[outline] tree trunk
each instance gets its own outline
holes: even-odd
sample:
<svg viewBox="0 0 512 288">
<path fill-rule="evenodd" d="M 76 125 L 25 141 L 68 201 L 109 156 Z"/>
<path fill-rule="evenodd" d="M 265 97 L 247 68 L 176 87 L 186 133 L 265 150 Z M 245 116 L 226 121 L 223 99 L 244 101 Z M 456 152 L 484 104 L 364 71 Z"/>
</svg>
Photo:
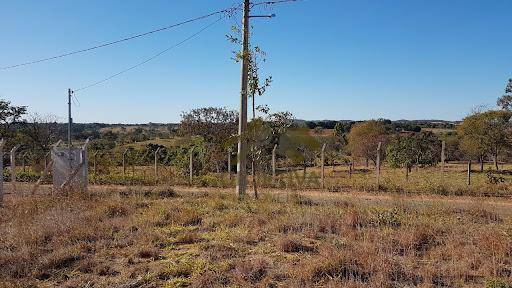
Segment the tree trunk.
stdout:
<svg viewBox="0 0 512 288">
<path fill-rule="evenodd" d="M 366 158 L 366 163 L 365 164 L 366 168 L 369 168 L 369 160 L 370 159 Z"/>
<path fill-rule="evenodd" d="M 496 172 L 497 171 L 499 171 L 498 161 L 498 157 L 497 152 L 494 156 L 493 154 L 493 160 Z"/>
<path fill-rule="evenodd" d="M 479 158 L 480 168 L 480 172 L 483 172 L 484 170 L 484 160 L 483 156 L 480 156 Z"/>
<path fill-rule="evenodd" d="M 409 174 L 410 168 L 407 164 L 406 167 L 406 181 L 410 180 L 409 179 Z"/>
</svg>

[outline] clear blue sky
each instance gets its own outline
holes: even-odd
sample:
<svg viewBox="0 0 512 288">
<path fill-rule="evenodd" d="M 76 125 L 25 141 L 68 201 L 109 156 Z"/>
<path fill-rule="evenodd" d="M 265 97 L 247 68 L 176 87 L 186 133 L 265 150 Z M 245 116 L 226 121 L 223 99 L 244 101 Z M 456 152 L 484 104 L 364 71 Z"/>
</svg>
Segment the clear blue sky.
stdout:
<svg viewBox="0 0 512 288">
<path fill-rule="evenodd" d="M 263 13 L 277 13 L 273 20 L 254 19 L 254 42 L 259 44 L 269 53 L 263 72 L 271 74 L 275 81 L 268 93 L 257 101 L 267 104 L 275 111 L 288 110 L 301 119 L 367 119 L 371 118 L 408 119 L 461 119 L 476 105 L 486 104 L 492 107 L 503 92 L 506 80 L 512 76 L 511 0 L 480 1 L 412 0 L 369 1 L 365 0 L 307 0 L 302 2 L 277 6 L 271 11 L 257 11 Z M 182 46 L 139 68 L 78 95 L 80 106 L 74 106 L 76 122 L 140 123 L 151 122 L 178 122 L 182 111 L 205 106 L 224 106 L 237 109 L 240 85 L 240 67 L 230 60 L 230 51 L 235 48 L 224 39 L 233 23 L 241 18 L 238 14 L 236 19 L 224 20 Z M 158 1 L 114 0 L 80 0 L 14 1 L 0 0 L 0 67 L 83 48 L 156 28 L 198 16 L 233 5 L 236 0 L 162 0 Z M 0 97 L 19 105 L 27 105 L 32 112 L 55 115 L 65 121 L 67 88 L 75 89 L 122 70 L 183 39 L 209 23 L 210 19 L 111 47 L 50 62 L 0 72 Z"/>
</svg>

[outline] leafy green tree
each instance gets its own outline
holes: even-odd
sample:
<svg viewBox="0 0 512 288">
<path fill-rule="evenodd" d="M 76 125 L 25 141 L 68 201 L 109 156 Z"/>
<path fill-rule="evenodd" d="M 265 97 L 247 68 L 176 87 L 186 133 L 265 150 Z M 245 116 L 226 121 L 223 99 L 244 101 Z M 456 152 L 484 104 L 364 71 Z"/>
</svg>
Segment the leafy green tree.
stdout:
<svg viewBox="0 0 512 288">
<path fill-rule="evenodd" d="M 281 153 L 285 155 L 295 165 L 302 165 L 304 172 L 304 178 L 306 175 L 306 171 L 307 167 L 311 165 L 315 161 L 317 153 L 321 146 L 320 142 L 314 137 L 310 135 L 308 128 L 295 128 L 290 130 L 281 137 L 279 149 Z"/>
<path fill-rule="evenodd" d="M 229 139 L 233 138 L 237 130 L 237 125 L 238 115 L 236 111 L 226 109 L 226 108 L 207 107 L 203 108 L 194 109 L 181 115 L 182 119 L 180 125 L 180 131 L 182 135 L 189 136 L 201 136 L 205 142 L 207 165 L 204 168 L 210 171 L 219 171 L 221 166 L 225 165 L 226 155 L 225 150 L 230 144 Z"/>
<path fill-rule="evenodd" d="M 415 165 L 434 165 L 438 163 L 440 156 L 440 140 L 431 132 L 427 132 L 423 133 L 414 133 L 396 135 L 388 145 L 386 151 L 386 159 L 392 168 L 404 167 L 409 170 Z"/>
<path fill-rule="evenodd" d="M 460 143 L 461 150 L 466 153 L 468 158 L 478 157 L 481 159 L 486 155 L 490 155 L 493 159 L 496 170 L 498 170 L 498 157 L 499 153 L 506 149 L 510 148 L 510 136 L 512 111 L 504 110 L 496 111 L 495 109 L 483 112 L 475 112 L 463 120 L 462 124 L 458 126 L 458 131 L 461 138 Z"/>
<path fill-rule="evenodd" d="M 15 106 L 11 105 L 11 102 L 4 100 L 0 100 L 0 138 L 4 138 L 7 142 L 6 146 L 10 146 L 14 145 L 15 139 L 18 135 L 19 131 L 16 126 L 17 124 L 19 128 L 19 123 L 22 122 L 22 118 L 27 112 L 27 106 Z"/>
<path fill-rule="evenodd" d="M 351 129 L 348 135 L 348 147 L 353 157 L 360 157 L 371 161 L 376 165 L 376 152 L 379 142 L 382 142 L 384 146 L 387 141 L 389 136 L 391 133 L 391 126 L 386 121 L 376 120 L 367 121 L 355 124 Z"/>
<path fill-rule="evenodd" d="M 392 168 L 405 167 L 408 171 L 414 165 L 417 159 L 418 147 L 418 139 L 410 135 L 396 135 L 391 141 L 388 145 L 386 151 L 386 157 L 387 161 Z"/>
<path fill-rule="evenodd" d="M 508 83 L 505 89 L 505 94 L 497 100 L 497 105 L 504 110 L 512 111 L 512 79 L 510 79 L 509 78 Z"/>
<path fill-rule="evenodd" d="M 354 122 L 344 122 L 340 121 L 336 123 L 334 127 L 334 132 L 335 136 L 340 137 L 341 137 L 344 135 L 345 135 L 350 132 L 351 127 L 353 126 Z"/>
</svg>

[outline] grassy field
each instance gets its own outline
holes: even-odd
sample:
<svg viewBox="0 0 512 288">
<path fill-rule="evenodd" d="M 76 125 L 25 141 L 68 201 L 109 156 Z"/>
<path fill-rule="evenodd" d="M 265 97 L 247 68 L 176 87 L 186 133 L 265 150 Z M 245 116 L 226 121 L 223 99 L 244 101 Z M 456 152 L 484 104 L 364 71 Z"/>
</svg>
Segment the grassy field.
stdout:
<svg viewBox="0 0 512 288">
<path fill-rule="evenodd" d="M 381 171 L 380 183 L 378 187 L 374 167 L 356 166 L 350 175 L 348 165 L 325 166 L 325 190 L 333 192 L 349 191 L 378 192 L 386 192 L 398 194 L 410 194 L 474 196 L 487 196 L 508 197 L 512 196 L 512 164 L 500 165 L 501 172 L 492 171 L 492 164 L 484 164 L 484 171 L 480 172 L 480 166 L 475 163 L 472 167 L 471 185 L 467 186 L 467 163 L 450 163 L 445 166 L 445 173 L 442 174 L 440 166 L 413 168 L 407 179 L 405 169 L 392 169 L 383 164 Z M 309 167 L 305 177 L 302 170 L 287 171 L 283 167 L 278 173 L 274 182 L 269 174 L 258 173 L 258 186 L 298 190 L 317 190 L 321 188 L 321 169 L 317 167 Z M 99 172 L 96 178 L 91 172 L 92 183 L 107 184 L 129 184 L 154 185 L 156 181 L 153 166 L 137 166 L 132 169 L 131 165 L 123 177 L 122 167 L 111 167 L 108 173 Z M 207 175 L 195 176 L 192 185 L 202 187 L 235 187 L 234 177 L 229 181 L 228 174 L 224 173 L 211 173 Z M 157 183 L 171 185 L 189 185 L 188 175 L 182 175 L 172 167 L 158 166 L 159 176 Z M 500 181 L 494 183 L 491 179 L 499 179 Z"/>
<path fill-rule="evenodd" d="M 249 199 L 239 202 L 230 189 L 196 188 L 145 187 L 98 187 L 91 187 L 89 195 L 50 196 L 43 192 L 35 196 L 7 195 L 4 207 L 0 209 L 0 287 L 389 287 L 503 287 L 512 282 L 512 201 L 504 198 L 440 196 L 421 196 L 389 194 L 306 191 L 263 190 L 259 200 Z"/>
</svg>

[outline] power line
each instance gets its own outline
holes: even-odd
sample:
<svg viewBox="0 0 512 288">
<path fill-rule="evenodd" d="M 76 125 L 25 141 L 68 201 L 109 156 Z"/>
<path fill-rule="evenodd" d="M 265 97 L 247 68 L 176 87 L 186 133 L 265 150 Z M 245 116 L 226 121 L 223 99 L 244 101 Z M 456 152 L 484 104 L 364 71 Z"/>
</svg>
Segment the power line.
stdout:
<svg viewBox="0 0 512 288">
<path fill-rule="evenodd" d="M 255 6 L 266 5 L 270 5 L 286 3 L 302 1 L 303 0 L 277 0 L 273 1 L 263 1 L 250 4 L 254 7 Z"/>
<path fill-rule="evenodd" d="M 87 48 L 73 51 L 58 55 L 40 59 L 31 61 L 8 66 L 2 67 L 1 66 L 0 70 L 6 70 L 39 63 L 57 59 L 77 54 L 82 53 L 101 48 L 121 43 L 127 41 L 146 36 L 159 32 L 174 28 L 179 26 L 197 21 L 208 18 L 215 15 L 224 14 L 232 14 L 240 9 L 240 5 L 233 7 L 213 12 L 208 14 L 184 21 L 164 27 L 131 36 L 117 40 L 101 44 Z"/>
<path fill-rule="evenodd" d="M 118 76 L 136 68 L 145 64 L 151 61 L 172 49 L 176 48 L 188 41 L 194 38 L 204 31 L 220 21 L 225 17 L 223 16 L 206 26 L 201 29 L 183 40 L 167 48 L 148 58 L 143 61 L 136 64 L 130 67 L 112 75 L 88 85 L 82 87 L 73 91 L 77 92 L 84 90 L 98 85 L 108 81 Z"/>
</svg>

